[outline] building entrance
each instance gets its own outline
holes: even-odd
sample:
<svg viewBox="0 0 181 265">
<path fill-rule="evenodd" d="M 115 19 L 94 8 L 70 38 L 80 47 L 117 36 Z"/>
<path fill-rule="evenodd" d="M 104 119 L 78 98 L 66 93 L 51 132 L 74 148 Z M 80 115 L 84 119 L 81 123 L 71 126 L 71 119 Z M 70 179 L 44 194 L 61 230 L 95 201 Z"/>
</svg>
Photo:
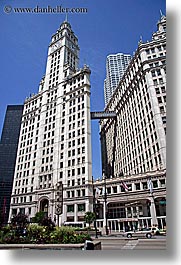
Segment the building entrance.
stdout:
<svg viewBox="0 0 181 265">
<path fill-rule="evenodd" d="M 44 212 L 45 216 L 48 217 L 48 209 L 49 203 L 48 199 L 44 199 L 40 201 L 40 211 Z"/>
</svg>

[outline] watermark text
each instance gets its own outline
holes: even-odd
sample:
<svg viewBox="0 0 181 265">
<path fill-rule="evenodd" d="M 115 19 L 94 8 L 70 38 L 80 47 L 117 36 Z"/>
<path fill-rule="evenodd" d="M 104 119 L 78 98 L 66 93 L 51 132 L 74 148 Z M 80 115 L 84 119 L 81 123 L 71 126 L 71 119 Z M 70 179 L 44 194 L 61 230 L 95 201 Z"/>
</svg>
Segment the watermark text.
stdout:
<svg viewBox="0 0 181 265">
<path fill-rule="evenodd" d="M 67 13 L 88 13 L 88 9 L 85 7 L 64 7 L 60 6 L 50 7 L 52 6 L 41 7 L 37 5 L 38 6 L 31 8 L 33 7 L 13 7 L 9 5 L 5 5 L 7 6 L 4 6 L 4 12 L 7 14 L 15 13 L 18 14 L 24 14 L 28 13 L 33 14 L 44 14 L 51 13 L 49 14 Z"/>
</svg>

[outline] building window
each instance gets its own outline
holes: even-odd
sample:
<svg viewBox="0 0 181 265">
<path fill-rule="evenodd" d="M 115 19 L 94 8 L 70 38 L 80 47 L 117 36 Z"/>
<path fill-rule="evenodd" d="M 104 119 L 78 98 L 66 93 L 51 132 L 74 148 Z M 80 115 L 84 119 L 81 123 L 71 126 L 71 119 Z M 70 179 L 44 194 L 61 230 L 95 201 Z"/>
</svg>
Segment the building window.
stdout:
<svg viewBox="0 0 181 265">
<path fill-rule="evenodd" d="M 67 205 L 67 212 L 74 212 L 74 205 Z"/>
<path fill-rule="evenodd" d="M 144 182 L 142 183 L 144 191 L 146 188 L 147 190 L 147 182 Z"/>
<path fill-rule="evenodd" d="M 85 196 L 85 189 L 83 189 L 82 192 L 82 196 Z"/>
<path fill-rule="evenodd" d="M 82 167 L 82 174 L 85 174 L 85 167 Z"/>
<path fill-rule="evenodd" d="M 78 204 L 78 211 L 80 212 L 81 211 L 85 211 L 85 204 Z"/>
<path fill-rule="evenodd" d="M 114 186 L 113 189 L 113 193 L 117 193 L 117 186 Z"/>
<path fill-rule="evenodd" d="M 160 183 L 162 187 L 165 186 L 165 179 L 160 179 Z"/>
</svg>

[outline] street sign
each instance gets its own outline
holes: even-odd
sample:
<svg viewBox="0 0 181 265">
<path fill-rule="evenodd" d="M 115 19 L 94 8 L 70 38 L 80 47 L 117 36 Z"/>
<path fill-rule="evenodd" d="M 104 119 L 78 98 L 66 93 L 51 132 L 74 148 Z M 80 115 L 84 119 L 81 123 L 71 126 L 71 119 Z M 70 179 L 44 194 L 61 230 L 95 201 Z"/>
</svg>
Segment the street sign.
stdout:
<svg viewBox="0 0 181 265">
<path fill-rule="evenodd" d="M 91 112 L 91 119 L 103 119 L 112 118 L 116 118 L 116 113 L 112 111 L 107 112 L 101 111 L 97 112 L 99 111 L 95 112 Z"/>
<path fill-rule="evenodd" d="M 62 212 L 63 208 L 63 185 L 61 181 L 57 183 L 55 193 L 55 213 L 58 215 L 62 214 L 63 210 Z"/>
</svg>

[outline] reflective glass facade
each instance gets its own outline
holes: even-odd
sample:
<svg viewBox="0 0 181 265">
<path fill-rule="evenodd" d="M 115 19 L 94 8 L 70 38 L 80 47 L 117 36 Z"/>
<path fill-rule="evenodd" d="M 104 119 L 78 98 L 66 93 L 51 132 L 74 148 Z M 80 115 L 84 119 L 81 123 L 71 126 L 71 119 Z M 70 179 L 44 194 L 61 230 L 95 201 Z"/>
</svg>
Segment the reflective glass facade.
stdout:
<svg viewBox="0 0 181 265">
<path fill-rule="evenodd" d="M 21 124 L 21 120 L 23 109 L 23 105 L 8 105 L 7 108 L 1 137 L 0 146 L 0 208 L 1 214 L 0 218 L 2 223 L 6 223 L 8 219 L 8 216 L 10 204 L 10 199 L 13 180 L 15 164 L 16 160 L 16 155 L 18 144 L 20 128 Z"/>
</svg>

